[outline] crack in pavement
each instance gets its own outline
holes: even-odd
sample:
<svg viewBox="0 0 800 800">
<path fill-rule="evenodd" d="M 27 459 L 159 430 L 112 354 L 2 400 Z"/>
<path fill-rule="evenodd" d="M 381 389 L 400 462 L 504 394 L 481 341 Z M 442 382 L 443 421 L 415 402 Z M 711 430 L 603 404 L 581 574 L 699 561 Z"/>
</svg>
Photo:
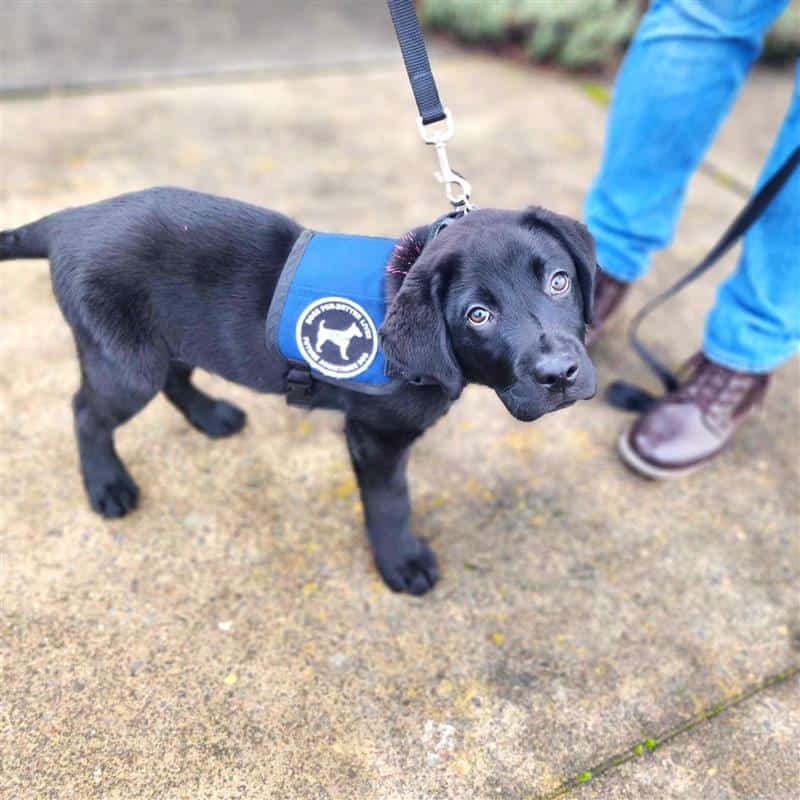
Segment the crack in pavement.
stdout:
<svg viewBox="0 0 800 800">
<path fill-rule="evenodd" d="M 554 790 L 531 800 L 557 800 L 594 779 L 646 753 L 655 751 L 678 736 L 690 731 L 772 687 L 785 683 L 800 675 L 800 663 L 788 667 L 767 677 L 743 690 L 727 700 L 711 706 L 686 720 L 661 732 L 653 737 L 649 737 L 585 770 L 578 773 L 564 782 Z"/>
</svg>

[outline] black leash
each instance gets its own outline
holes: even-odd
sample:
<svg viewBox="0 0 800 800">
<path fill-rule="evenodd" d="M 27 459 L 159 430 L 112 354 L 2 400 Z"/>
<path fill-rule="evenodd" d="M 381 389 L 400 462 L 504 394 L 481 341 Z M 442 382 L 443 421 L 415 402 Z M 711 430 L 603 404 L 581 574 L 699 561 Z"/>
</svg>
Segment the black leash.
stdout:
<svg viewBox="0 0 800 800">
<path fill-rule="evenodd" d="M 455 209 L 467 213 L 473 208 L 470 201 L 471 185 L 461 174 L 451 169 L 447 155 L 446 142 L 453 136 L 454 126 L 452 114 L 441 102 L 431 68 L 424 39 L 414 5 L 412 0 L 387 0 L 388 6 L 412 90 L 419 113 L 418 126 L 421 137 L 425 143 L 435 147 L 440 171 L 435 173 L 437 180 L 445 185 L 447 198 Z M 430 130 L 428 126 L 442 122 L 446 125 Z"/>
<path fill-rule="evenodd" d="M 390 12 L 411 86 L 423 125 L 426 125 L 446 119 L 446 113 L 440 99 L 429 61 L 426 47 L 412 0 L 387 0 Z"/>
<path fill-rule="evenodd" d="M 657 375 L 667 392 L 671 392 L 679 387 L 679 379 L 639 339 L 639 330 L 642 322 L 656 309 L 710 269 L 747 231 L 762 214 L 790 177 L 800 162 L 800 147 L 797 147 L 763 186 L 751 198 L 710 252 L 696 265 L 665 291 L 653 298 L 638 311 L 630 323 L 628 335 L 629 343 L 649 369 Z M 621 409 L 640 412 L 645 411 L 655 403 L 657 398 L 645 390 L 623 381 L 615 381 L 607 388 L 605 397 L 610 404 Z"/>
</svg>

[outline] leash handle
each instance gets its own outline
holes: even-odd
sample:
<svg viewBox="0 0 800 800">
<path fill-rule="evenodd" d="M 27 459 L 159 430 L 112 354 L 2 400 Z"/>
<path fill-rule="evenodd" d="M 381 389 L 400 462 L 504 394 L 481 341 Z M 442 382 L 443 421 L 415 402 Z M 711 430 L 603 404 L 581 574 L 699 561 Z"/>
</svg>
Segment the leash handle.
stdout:
<svg viewBox="0 0 800 800">
<path fill-rule="evenodd" d="M 711 268 L 747 231 L 763 213 L 791 176 L 800 163 L 800 145 L 787 158 L 778 169 L 750 199 L 719 240 L 704 258 L 671 286 L 644 305 L 635 315 L 630 323 L 628 335 L 629 343 L 648 368 L 657 375 L 667 392 L 674 391 L 679 385 L 679 380 L 667 366 L 663 364 L 639 338 L 639 330 L 644 320 L 658 307 L 673 297 Z M 640 390 L 618 381 L 609 387 L 606 398 L 614 405 L 635 411 L 630 393 Z"/>
<path fill-rule="evenodd" d="M 446 146 L 455 131 L 452 113 L 442 105 L 432 72 L 424 39 L 414 5 L 412 0 L 386 0 L 419 114 L 417 121 L 423 143 L 434 146 L 439 169 L 435 174 L 436 179 L 445 186 L 446 196 L 454 209 L 468 212 L 473 209 L 470 201 L 471 185 L 463 176 L 450 167 Z M 445 123 L 432 128 L 433 123 Z"/>
<path fill-rule="evenodd" d="M 420 117 L 423 126 L 443 120 L 448 116 L 441 102 L 431 68 L 424 39 L 420 27 L 418 19 L 412 0 L 387 0 L 390 13 Z"/>
</svg>

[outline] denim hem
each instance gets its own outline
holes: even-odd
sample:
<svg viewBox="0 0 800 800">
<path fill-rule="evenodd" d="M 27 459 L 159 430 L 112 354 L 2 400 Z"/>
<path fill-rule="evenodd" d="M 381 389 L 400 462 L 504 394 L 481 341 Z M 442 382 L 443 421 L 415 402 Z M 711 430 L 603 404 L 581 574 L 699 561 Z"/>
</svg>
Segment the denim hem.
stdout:
<svg viewBox="0 0 800 800">
<path fill-rule="evenodd" d="M 702 349 L 704 355 L 713 362 L 729 369 L 741 372 L 760 373 L 766 373 L 771 372 L 792 358 L 799 351 L 797 346 L 790 346 L 785 353 L 768 359 L 761 358 L 757 359 L 743 357 L 739 354 L 733 354 L 721 347 L 716 346 L 709 338 L 705 337 Z"/>
<path fill-rule="evenodd" d="M 647 264 L 636 265 L 616 254 L 615 248 L 606 248 L 600 239 L 595 235 L 597 264 L 606 274 L 618 281 L 625 283 L 631 283 L 640 277 L 647 269 Z"/>
</svg>

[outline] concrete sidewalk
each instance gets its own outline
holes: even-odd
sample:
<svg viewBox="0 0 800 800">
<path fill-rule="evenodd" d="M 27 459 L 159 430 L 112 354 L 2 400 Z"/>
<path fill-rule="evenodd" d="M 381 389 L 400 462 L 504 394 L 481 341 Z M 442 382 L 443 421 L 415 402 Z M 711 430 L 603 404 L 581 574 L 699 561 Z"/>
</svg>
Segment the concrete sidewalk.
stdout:
<svg viewBox="0 0 800 800">
<path fill-rule="evenodd" d="M 206 375 L 200 384 L 248 409 L 248 429 L 230 441 L 210 442 L 191 430 L 161 397 L 118 434 L 118 447 L 142 489 L 141 509 L 124 521 L 105 523 L 88 511 L 78 475 L 69 401 L 78 379 L 72 341 L 53 301 L 44 262 L 0 264 L 5 278 L 0 300 L 0 664 L 0 798 L 71 798 L 456 800 L 571 796 L 584 800 L 787 799 L 800 794 L 797 760 L 800 714 L 797 668 L 800 444 L 797 361 L 778 372 L 764 413 L 750 422 L 725 458 L 682 483 L 645 483 L 624 470 L 613 452 L 614 439 L 628 420 L 597 399 L 528 426 L 511 419 L 491 392 L 474 387 L 416 448 L 410 469 L 418 533 L 434 542 L 445 577 L 432 595 L 414 600 L 385 590 L 370 563 L 338 415 L 290 411 L 278 397 L 259 397 Z M 173 183 L 234 196 L 282 210 L 319 229 L 395 235 L 444 211 L 431 154 L 416 139 L 411 98 L 399 62 L 359 71 L 358 87 L 347 69 L 247 81 L 10 101 L 0 104 L 0 220 L 5 228 L 62 207 L 153 184 Z M 605 114 L 577 80 L 468 55 L 436 64 L 442 94 L 458 117 L 451 161 L 472 180 L 478 204 L 517 207 L 536 202 L 575 216 L 599 158 Z M 754 180 L 791 91 L 789 74 L 756 73 L 710 156 L 714 164 L 745 184 Z M 636 290 L 626 314 L 705 252 L 742 204 L 725 182 L 702 174 L 693 182 L 676 243 Z M 694 352 L 721 268 L 654 320 L 648 330 L 674 363 Z M 643 376 L 623 341 L 624 317 L 596 352 L 602 379 Z M 717 707 L 774 675 L 786 677 L 725 711 Z"/>
<path fill-rule="evenodd" d="M 168 2 L 123 3 L 118 0 L 6 0 L 0 13 L 0 94 L 39 92 L 46 87 L 163 82 L 168 79 L 196 77 L 213 80 L 225 75 L 348 64 L 374 63 L 397 55 L 392 25 L 383 3 L 369 0 L 348 0 L 300 2 L 293 0 L 228 0 L 212 3 L 201 0 L 172 0 Z"/>
</svg>

